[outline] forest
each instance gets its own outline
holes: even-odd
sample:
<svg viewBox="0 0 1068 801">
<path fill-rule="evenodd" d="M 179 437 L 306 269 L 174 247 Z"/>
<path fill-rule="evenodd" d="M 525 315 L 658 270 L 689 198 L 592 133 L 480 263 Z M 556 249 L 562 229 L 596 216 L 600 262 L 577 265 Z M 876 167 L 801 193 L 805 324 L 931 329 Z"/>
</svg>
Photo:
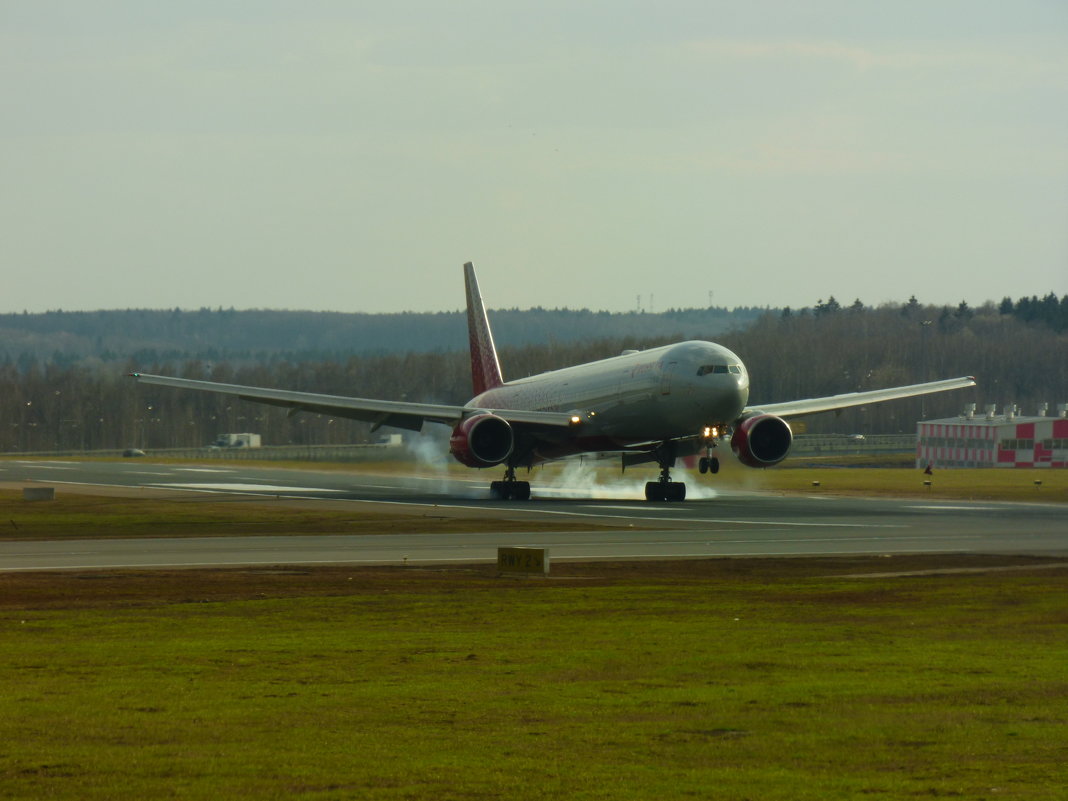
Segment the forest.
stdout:
<svg viewBox="0 0 1068 801">
<path fill-rule="evenodd" d="M 459 351 L 467 347 L 466 312 L 372 314 L 273 310 L 200 309 L 195 311 L 137 309 L 84 312 L 56 311 L 34 314 L 0 314 L 0 361 L 13 360 L 24 365 L 34 360 L 69 366 L 89 358 L 107 362 L 134 360 L 145 363 L 167 360 L 203 360 L 242 363 L 270 361 L 279 357 L 299 361 L 337 361 L 352 356 L 428 351 Z M 666 336 L 706 337 L 753 322 L 765 309 L 709 307 L 651 313 L 532 308 L 527 310 L 505 309 L 492 311 L 499 346 L 523 345 L 555 341 L 608 340 L 625 336 L 651 337 Z"/>
<path fill-rule="evenodd" d="M 523 312 L 490 312 L 506 380 L 618 354 L 626 348 L 648 348 L 685 338 L 713 338 L 739 355 L 751 374 L 750 405 L 971 375 L 978 379 L 974 389 L 814 416 L 806 420 L 808 433 L 912 433 L 917 420 L 956 416 L 966 403 L 1018 406 L 1029 415 L 1043 402 L 1052 410 L 1068 400 L 1068 298 L 1009 299 L 975 308 L 926 306 L 915 300 L 872 308 L 858 302 L 844 307 L 832 298 L 803 309 L 766 310 L 749 323 L 716 333 L 690 329 L 683 314 L 675 332 L 644 332 L 570 340 L 550 335 L 525 343 L 515 330 L 526 325 Z M 257 358 L 209 359 L 177 357 L 138 358 L 132 345 L 120 360 L 111 351 L 43 358 L 30 352 L 8 353 L 0 364 L 0 453 L 206 446 L 222 432 L 260 432 L 264 445 L 361 443 L 374 439 L 367 424 L 310 414 L 286 415 L 285 411 L 221 396 L 137 384 L 125 374 L 136 371 L 333 394 L 459 404 L 471 397 L 468 355 L 461 348 L 441 349 L 439 341 L 423 339 L 436 347 L 311 358 L 280 350 Z"/>
</svg>

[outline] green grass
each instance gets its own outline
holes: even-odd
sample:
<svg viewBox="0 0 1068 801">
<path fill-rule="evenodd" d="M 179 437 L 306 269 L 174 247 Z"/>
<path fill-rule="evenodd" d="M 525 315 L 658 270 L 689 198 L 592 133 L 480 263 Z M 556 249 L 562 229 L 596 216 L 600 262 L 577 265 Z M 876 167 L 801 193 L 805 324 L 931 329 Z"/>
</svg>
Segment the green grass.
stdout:
<svg viewBox="0 0 1068 801">
<path fill-rule="evenodd" d="M 427 533 L 489 529 L 496 531 L 531 530 L 531 522 L 509 519 L 498 510 L 488 509 L 485 516 L 472 518 L 470 510 L 427 507 L 414 512 L 382 506 L 370 507 L 347 504 L 341 509 L 326 500 L 316 502 L 254 499 L 248 497 L 196 494 L 176 499 L 174 492 L 165 497 L 148 493 L 138 498 L 136 489 L 103 495 L 84 495 L 63 487 L 52 501 L 25 501 L 20 491 L 0 490 L 0 540 L 105 538 L 128 537 L 278 535 L 309 534 L 383 534 L 418 531 Z M 540 530 L 585 530 L 599 527 L 580 520 L 574 522 L 552 521 L 537 524 Z"/>
<path fill-rule="evenodd" d="M 704 798 L 738 799 L 1060 798 L 1068 781 L 1068 572 L 1056 571 L 877 579 L 827 578 L 829 573 L 889 570 L 895 564 L 929 564 L 913 556 L 899 560 L 716 560 L 673 567 L 598 565 L 553 568 L 570 578 L 521 582 L 493 579 L 486 568 L 451 572 L 325 569 L 273 575 L 258 571 L 211 571 L 183 574 L 0 576 L 0 797 L 6 798 L 625 799 Z M 156 599 L 107 600 L 101 582 L 155 587 Z M 254 593 L 207 601 L 198 593 L 222 582 L 234 592 L 244 579 Z M 93 599 L 56 605 L 40 594 L 77 599 L 79 584 L 93 586 Z"/>
<path fill-rule="evenodd" d="M 957 499 L 1068 503 L 1068 469 L 1004 469 L 936 470 L 931 477 L 916 469 L 898 468 L 844 468 L 814 464 L 803 468 L 758 470 L 755 477 L 741 477 L 743 482 L 751 488 L 774 491 L 875 496 L 907 496 L 937 499 Z M 814 481 L 820 482 L 818 487 L 813 486 Z"/>
</svg>

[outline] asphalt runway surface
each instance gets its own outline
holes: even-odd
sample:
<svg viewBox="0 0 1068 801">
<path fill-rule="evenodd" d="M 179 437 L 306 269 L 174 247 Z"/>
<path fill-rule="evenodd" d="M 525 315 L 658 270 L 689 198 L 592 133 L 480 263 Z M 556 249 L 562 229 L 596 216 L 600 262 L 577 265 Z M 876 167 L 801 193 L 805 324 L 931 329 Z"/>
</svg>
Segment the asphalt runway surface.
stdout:
<svg viewBox="0 0 1068 801">
<path fill-rule="evenodd" d="M 927 553 L 972 553 L 1068 556 L 1068 509 L 1058 504 L 848 498 L 823 495 L 797 496 L 715 489 L 714 480 L 687 476 L 691 499 L 681 503 L 649 503 L 640 499 L 642 482 L 630 481 L 607 487 L 574 489 L 534 485 L 531 501 L 501 502 L 488 499 L 488 472 L 472 473 L 471 479 L 429 475 L 391 475 L 235 466 L 166 465 L 141 462 L 0 461 L 0 482 L 10 485 L 28 481 L 62 490 L 66 486 L 165 490 L 202 493 L 254 500 L 279 499 L 382 508 L 415 516 L 445 515 L 472 519 L 471 532 L 425 534 L 264 536 L 26 541 L 0 542 L 0 571 L 338 564 L 463 563 L 495 561 L 498 546 L 547 546 L 553 560 L 674 559 L 726 556 L 786 556 Z M 487 517 L 529 522 L 528 531 L 496 534 L 474 520 Z M 539 531 L 539 525 L 547 520 L 599 525 L 598 531 Z"/>
</svg>

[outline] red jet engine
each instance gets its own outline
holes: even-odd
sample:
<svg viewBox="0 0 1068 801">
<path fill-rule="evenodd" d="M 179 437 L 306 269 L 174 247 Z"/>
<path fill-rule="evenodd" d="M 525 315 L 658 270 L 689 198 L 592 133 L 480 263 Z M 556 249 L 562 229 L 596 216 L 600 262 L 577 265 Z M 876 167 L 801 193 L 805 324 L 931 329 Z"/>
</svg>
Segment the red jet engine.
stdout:
<svg viewBox="0 0 1068 801">
<path fill-rule="evenodd" d="M 787 456 L 792 444 L 792 432 L 786 421 L 773 415 L 763 414 L 747 418 L 736 428 L 731 438 L 731 447 L 740 462 L 750 467 L 769 467 L 779 463 Z"/>
<path fill-rule="evenodd" d="M 489 467 L 502 463 L 511 455 L 514 445 L 514 436 L 513 429 L 507 421 L 493 414 L 485 413 L 467 418 L 455 427 L 450 440 L 450 452 L 460 462 L 469 467 Z"/>
</svg>

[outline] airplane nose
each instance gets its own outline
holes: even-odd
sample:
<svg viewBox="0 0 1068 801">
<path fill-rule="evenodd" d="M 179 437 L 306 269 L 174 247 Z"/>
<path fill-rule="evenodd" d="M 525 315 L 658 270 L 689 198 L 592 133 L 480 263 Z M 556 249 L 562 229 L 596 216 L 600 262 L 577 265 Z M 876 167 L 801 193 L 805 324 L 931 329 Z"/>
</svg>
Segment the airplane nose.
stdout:
<svg viewBox="0 0 1068 801">
<path fill-rule="evenodd" d="M 724 422 L 733 421 L 740 413 L 745 406 L 748 398 L 748 379 L 746 375 L 728 375 L 706 376 L 694 386 L 700 389 L 692 395 L 704 421 Z"/>
</svg>

